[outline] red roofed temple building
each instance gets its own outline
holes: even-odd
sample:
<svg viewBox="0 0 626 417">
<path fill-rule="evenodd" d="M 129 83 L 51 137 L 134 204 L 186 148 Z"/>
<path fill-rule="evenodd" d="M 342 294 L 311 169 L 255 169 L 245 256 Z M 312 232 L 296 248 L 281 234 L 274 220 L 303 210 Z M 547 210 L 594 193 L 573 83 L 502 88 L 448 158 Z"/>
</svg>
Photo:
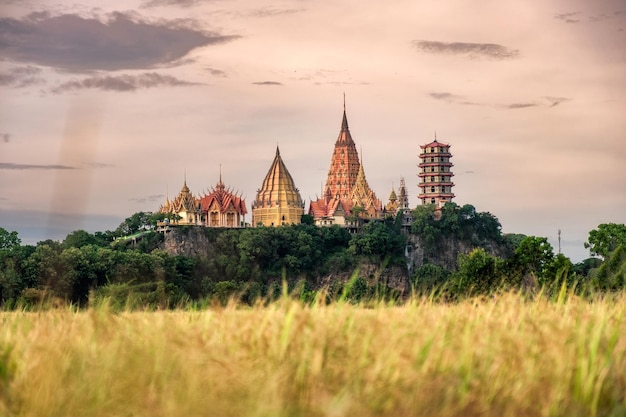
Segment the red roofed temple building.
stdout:
<svg viewBox="0 0 626 417">
<path fill-rule="evenodd" d="M 178 196 L 171 201 L 166 197 L 165 203 L 159 208 L 159 212 L 167 216 L 165 220 L 157 224 L 163 232 L 170 226 L 194 225 L 210 227 L 245 227 L 245 215 L 247 211 L 245 201 L 239 196 L 230 191 L 223 183 L 220 172 L 220 177 L 216 187 L 212 188 L 208 194 L 198 198 L 194 197 L 188 187 L 185 179 L 184 184 Z"/>
<path fill-rule="evenodd" d="M 329 226 L 334 224 L 345 225 L 349 222 L 348 218 L 354 214 L 363 219 L 373 219 L 382 217 L 383 209 L 382 204 L 368 185 L 365 175 L 363 166 L 360 162 L 356 147 L 349 130 L 344 102 L 343 117 L 340 132 L 335 144 L 323 194 L 319 199 L 310 202 L 309 215 L 313 216 L 316 225 L 323 226 Z"/>
<path fill-rule="evenodd" d="M 438 141 L 435 134 L 435 139 L 433 142 L 420 146 L 421 150 L 419 167 L 421 172 L 417 175 L 420 179 L 419 186 L 421 192 L 418 197 L 422 205 L 433 204 L 440 208 L 446 203 L 451 201 L 454 197 L 452 190 L 454 184 L 452 181 L 453 174 L 451 168 L 453 165 L 451 161 L 450 145 Z"/>
<path fill-rule="evenodd" d="M 220 177 L 216 186 L 212 188 L 208 194 L 199 198 L 201 214 L 201 221 L 208 227 L 227 227 L 232 228 L 245 226 L 245 216 L 247 212 L 245 200 L 225 187 L 220 172 Z"/>
</svg>

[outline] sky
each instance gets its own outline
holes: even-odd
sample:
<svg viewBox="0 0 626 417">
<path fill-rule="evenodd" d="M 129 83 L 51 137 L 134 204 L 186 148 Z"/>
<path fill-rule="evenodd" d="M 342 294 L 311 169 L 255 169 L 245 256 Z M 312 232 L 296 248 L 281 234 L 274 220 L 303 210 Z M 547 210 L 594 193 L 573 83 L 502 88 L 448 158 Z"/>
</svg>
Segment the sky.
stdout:
<svg viewBox="0 0 626 417">
<path fill-rule="evenodd" d="M 0 227 L 17 231 L 24 244 L 50 239 L 61 240 L 73 230 L 103 231 L 115 229 L 125 218 L 139 211 L 157 211 L 167 196 L 176 197 L 185 179 L 193 194 L 202 194 L 218 182 L 220 171 L 225 184 L 244 197 L 249 208 L 273 160 L 277 146 L 306 204 L 321 193 L 341 124 L 344 96 L 349 126 L 371 187 L 384 203 L 404 177 L 413 208 L 417 205 L 420 146 L 437 139 L 452 145 L 455 202 L 497 216 L 504 232 L 546 237 L 558 253 L 557 231 L 561 230 L 561 251 L 576 263 L 590 255 L 584 244 L 589 232 L 602 223 L 626 223 L 626 3 L 622 0 L 484 0 L 479 3 L 462 0 L 417 1 L 307 0 L 0 0 Z"/>
</svg>

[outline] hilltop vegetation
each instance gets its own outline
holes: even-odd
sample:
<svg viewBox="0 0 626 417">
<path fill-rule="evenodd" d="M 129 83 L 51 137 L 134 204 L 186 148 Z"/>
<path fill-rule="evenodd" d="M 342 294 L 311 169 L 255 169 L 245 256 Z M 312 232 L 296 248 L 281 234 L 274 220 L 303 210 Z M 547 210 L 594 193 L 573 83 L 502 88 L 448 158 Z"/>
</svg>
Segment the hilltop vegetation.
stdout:
<svg viewBox="0 0 626 417">
<path fill-rule="evenodd" d="M 489 294 L 504 290 L 522 290 L 528 293 L 558 292 L 563 285 L 585 296 L 600 291 L 614 291 L 624 288 L 626 269 L 626 227 L 622 224 L 602 224 L 590 233 L 586 247 L 602 258 L 590 258 L 574 266 L 563 254 L 555 254 L 545 237 L 502 234 L 499 220 L 489 213 L 477 212 L 472 205 L 459 206 L 450 202 L 439 214 L 430 206 L 420 206 L 411 213 L 414 220 L 409 230 L 402 226 L 402 216 L 366 224 L 354 235 L 339 227 L 317 228 L 305 220 L 301 225 L 239 229 L 220 229 L 189 227 L 177 227 L 175 235 L 181 241 L 194 242 L 198 235 L 206 242 L 202 245 L 196 244 L 193 253 L 179 253 L 165 249 L 164 236 L 152 228 L 163 216 L 149 213 L 136 213 L 128 218 L 114 231 L 90 233 L 80 230 L 70 233 L 62 242 L 44 241 L 34 245 L 22 245 L 17 234 L 0 228 L 0 302 L 4 308 L 66 302 L 83 306 L 98 299 L 110 298 L 118 305 L 160 308 L 197 303 L 226 302 L 231 296 L 251 305 L 258 297 L 275 298 L 282 292 L 283 280 L 287 285 L 287 291 L 306 301 L 313 300 L 318 290 L 324 287 L 327 301 L 342 295 L 356 301 L 371 297 L 404 298 L 414 291 L 439 294 L 444 299 Z M 419 249 L 419 258 L 412 254 L 407 259 L 404 252 L 412 245 Z M 407 285 L 397 284 L 402 278 Z"/>
</svg>

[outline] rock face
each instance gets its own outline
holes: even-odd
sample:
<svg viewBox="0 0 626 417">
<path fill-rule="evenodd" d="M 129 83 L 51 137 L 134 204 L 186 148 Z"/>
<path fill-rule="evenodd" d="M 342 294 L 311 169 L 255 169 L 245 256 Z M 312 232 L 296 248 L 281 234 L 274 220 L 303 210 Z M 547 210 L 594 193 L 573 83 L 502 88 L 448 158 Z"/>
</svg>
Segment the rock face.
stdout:
<svg viewBox="0 0 626 417">
<path fill-rule="evenodd" d="M 203 227 L 185 226 L 170 229 L 159 248 L 171 255 L 180 255 L 195 258 L 204 258 L 210 260 L 219 255 L 213 243 L 217 235 L 228 229 L 212 229 Z M 382 268 L 378 265 L 363 262 L 359 267 L 359 276 L 367 280 L 369 285 L 374 285 L 378 282 L 386 283 L 391 288 L 403 294 L 409 294 L 409 275 L 407 269 L 399 266 L 389 266 Z M 329 285 L 336 281 L 346 283 L 352 278 L 353 271 L 336 271 L 317 279 L 315 285 L 318 288 Z"/>
<path fill-rule="evenodd" d="M 434 264 L 442 267 L 449 271 L 454 271 L 457 267 L 457 259 L 459 254 L 467 254 L 477 247 L 481 247 L 487 251 L 490 255 L 505 258 L 512 256 L 512 250 L 505 245 L 494 242 L 484 242 L 479 245 L 467 243 L 454 238 L 444 237 L 437 243 L 435 248 L 427 248 L 419 235 L 409 235 L 407 238 L 407 249 L 405 252 L 407 259 L 407 268 L 410 274 L 417 268 L 422 266 L 426 263 Z"/>
<path fill-rule="evenodd" d="M 190 257 L 212 257 L 215 251 L 214 246 L 206 233 L 207 229 L 203 227 L 186 226 L 173 228 L 165 235 L 164 241 L 159 248 L 171 255 L 180 255 Z"/>
<path fill-rule="evenodd" d="M 384 283 L 390 288 L 396 291 L 402 295 L 408 295 L 410 291 L 409 277 L 408 272 L 405 268 L 397 266 L 392 266 L 384 268 L 370 263 L 362 263 L 358 268 L 359 276 L 365 279 L 369 286 L 374 286 L 379 283 Z M 339 272 L 327 275 L 319 279 L 316 286 L 318 288 L 329 287 L 335 282 L 347 283 L 352 277 L 354 272 Z"/>
</svg>

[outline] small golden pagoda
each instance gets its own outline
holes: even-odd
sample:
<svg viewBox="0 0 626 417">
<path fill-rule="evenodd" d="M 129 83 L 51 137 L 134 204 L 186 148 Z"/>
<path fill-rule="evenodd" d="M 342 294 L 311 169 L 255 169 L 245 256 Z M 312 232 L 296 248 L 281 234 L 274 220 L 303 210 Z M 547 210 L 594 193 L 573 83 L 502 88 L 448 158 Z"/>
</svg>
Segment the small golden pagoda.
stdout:
<svg viewBox="0 0 626 417">
<path fill-rule="evenodd" d="M 184 225 L 195 225 L 201 223 L 200 206 L 199 202 L 192 194 L 186 183 L 186 178 L 185 178 L 183 187 L 177 196 L 170 202 L 168 197 L 166 197 L 166 201 L 159 209 L 159 213 L 170 214 L 174 214 L 173 219 L 167 220 L 173 224 Z"/>
<path fill-rule="evenodd" d="M 392 190 L 391 190 L 388 203 L 385 206 L 385 211 L 388 216 L 395 215 L 398 209 L 398 200 L 397 195 L 395 191 L 395 189 L 392 184 Z"/>
<path fill-rule="evenodd" d="M 304 203 L 291 175 L 287 169 L 280 155 L 279 149 L 277 145 L 275 157 L 261 187 L 257 192 L 256 199 L 252 204 L 252 225 L 256 227 L 260 225 L 267 226 L 275 226 L 293 224 L 299 224 L 304 213 Z"/>
</svg>

